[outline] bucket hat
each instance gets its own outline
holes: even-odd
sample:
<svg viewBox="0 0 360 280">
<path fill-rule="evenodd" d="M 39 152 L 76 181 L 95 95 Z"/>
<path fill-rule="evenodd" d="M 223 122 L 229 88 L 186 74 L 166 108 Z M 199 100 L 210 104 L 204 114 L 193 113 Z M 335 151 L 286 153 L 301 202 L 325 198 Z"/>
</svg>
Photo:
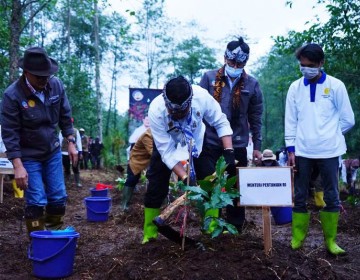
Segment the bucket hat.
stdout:
<svg viewBox="0 0 360 280">
<path fill-rule="evenodd" d="M 274 155 L 273 151 L 269 149 L 265 149 L 263 152 L 262 156 L 264 157 L 262 159 L 263 161 L 268 160 L 276 160 L 276 155 Z"/>
<path fill-rule="evenodd" d="M 55 60 L 48 56 L 46 52 L 43 48 L 39 47 L 30 47 L 24 52 L 24 57 L 19 59 L 18 66 L 24 70 L 34 75 L 41 76 L 50 76 L 58 71 L 58 64 Z"/>
</svg>

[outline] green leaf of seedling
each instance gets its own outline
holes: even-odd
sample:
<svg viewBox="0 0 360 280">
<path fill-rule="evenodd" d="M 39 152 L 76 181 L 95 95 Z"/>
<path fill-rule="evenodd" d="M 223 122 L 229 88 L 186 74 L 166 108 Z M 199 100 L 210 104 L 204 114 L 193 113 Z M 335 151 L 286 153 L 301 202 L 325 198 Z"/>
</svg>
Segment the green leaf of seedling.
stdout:
<svg viewBox="0 0 360 280">
<path fill-rule="evenodd" d="M 212 204 L 212 208 L 220 208 L 221 206 L 219 207 L 221 201 L 219 195 L 212 195 L 210 201 L 211 206 Z"/>
<path fill-rule="evenodd" d="M 237 234 L 239 233 L 237 229 L 234 225 L 228 223 L 224 223 L 224 227 L 225 227 L 228 232 L 229 230 L 229 233 L 233 234 Z"/>
<path fill-rule="evenodd" d="M 213 209 L 212 204 L 209 202 L 204 202 L 203 205 L 204 213 L 209 209 Z"/>
<path fill-rule="evenodd" d="M 207 192 L 213 191 L 212 190 L 214 186 L 214 183 L 213 182 L 206 179 L 202 180 L 198 180 L 198 185 L 199 183 L 200 188 Z"/>
<path fill-rule="evenodd" d="M 188 186 L 184 187 L 185 192 L 186 191 L 190 191 L 191 193 L 200 194 L 206 197 L 207 198 L 209 197 L 208 192 L 204 191 L 203 189 L 196 186 Z"/>
<path fill-rule="evenodd" d="M 231 188 L 233 188 L 236 183 L 237 179 L 237 178 L 238 177 L 234 176 L 228 179 L 227 180 L 223 186 L 225 187 L 226 191 L 227 191 Z"/>
<path fill-rule="evenodd" d="M 222 201 L 222 205 L 224 205 L 223 207 L 227 206 L 228 205 L 232 205 L 233 203 L 233 201 L 231 195 L 224 193 L 223 193 L 219 195 L 220 200 Z"/>
<path fill-rule="evenodd" d="M 220 235 L 223 231 L 223 228 L 221 227 L 216 227 L 216 228 L 211 234 L 211 238 L 215 238 Z"/>
<path fill-rule="evenodd" d="M 217 177 L 219 178 L 223 175 L 225 171 L 227 166 L 226 167 L 226 163 L 225 160 L 223 156 L 221 156 L 218 160 L 215 167 Z"/>
<path fill-rule="evenodd" d="M 203 201 L 203 196 L 201 194 L 197 194 L 189 193 L 187 196 L 188 199 L 194 201 Z"/>
</svg>

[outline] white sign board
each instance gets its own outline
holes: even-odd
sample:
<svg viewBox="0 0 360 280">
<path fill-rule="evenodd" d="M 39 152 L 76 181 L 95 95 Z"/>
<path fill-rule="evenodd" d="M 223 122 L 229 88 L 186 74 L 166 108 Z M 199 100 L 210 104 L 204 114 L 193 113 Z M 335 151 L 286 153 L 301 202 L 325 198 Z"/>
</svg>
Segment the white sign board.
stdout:
<svg viewBox="0 0 360 280">
<path fill-rule="evenodd" d="M 240 197 L 240 206 L 292 206 L 292 176 L 291 167 L 257 167 L 253 168 L 245 167 L 243 168 L 238 168 L 239 187 Z"/>
<path fill-rule="evenodd" d="M 11 162 L 6 158 L 0 158 L 0 168 L 7 169 L 13 169 L 13 166 Z"/>
</svg>

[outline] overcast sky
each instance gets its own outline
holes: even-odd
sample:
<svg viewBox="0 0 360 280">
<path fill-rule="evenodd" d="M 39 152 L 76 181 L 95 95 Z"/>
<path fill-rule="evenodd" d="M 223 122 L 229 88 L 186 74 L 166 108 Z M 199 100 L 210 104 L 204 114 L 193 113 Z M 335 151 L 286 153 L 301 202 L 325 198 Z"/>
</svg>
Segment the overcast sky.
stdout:
<svg viewBox="0 0 360 280">
<path fill-rule="evenodd" d="M 247 67 L 247 71 L 251 73 L 251 68 L 258 58 L 267 54 L 272 45 L 271 36 L 285 35 L 291 30 L 302 31 L 308 27 L 304 24 L 308 21 L 314 24 L 316 16 L 319 16 L 321 22 L 325 22 L 328 16 L 325 10 L 324 5 L 320 6 L 316 4 L 317 0 L 293 0 L 293 5 L 291 9 L 285 5 L 286 0 L 175 0 L 165 0 L 165 12 L 168 17 L 175 18 L 183 23 L 194 20 L 205 29 L 203 36 L 205 37 L 210 46 L 225 49 L 228 40 L 224 39 L 232 34 L 239 35 L 239 30 L 243 31 L 251 50 L 250 57 Z M 141 6 L 142 0 L 110 0 L 113 9 L 123 14 L 126 9 L 136 10 Z M 129 108 L 125 101 L 119 107 L 120 112 L 124 112 Z M 222 63 L 222 52 L 219 58 Z M 127 88 L 129 85 L 119 85 Z M 139 85 L 130 85 L 135 87 Z"/>
<path fill-rule="evenodd" d="M 320 6 L 316 4 L 317 0 L 293 0 L 293 5 L 291 9 L 285 5 L 286 0 L 180 0 L 166 0 L 166 9 L 168 16 L 177 18 L 182 21 L 194 19 L 207 29 L 207 34 L 210 38 L 219 39 L 224 38 L 224 36 L 232 33 L 242 27 L 245 35 L 249 40 L 251 50 L 249 63 L 255 62 L 257 58 L 266 54 L 272 46 L 271 36 L 286 35 L 288 31 L 292 30 L 301 31 L 305 29 L 305 22 L 314 20 L 316 15 L 320 15 L 323 21 L 325 18 L 324 6 Z M 225 48 L 227 41 L 223 43 Z"/>
</svg>

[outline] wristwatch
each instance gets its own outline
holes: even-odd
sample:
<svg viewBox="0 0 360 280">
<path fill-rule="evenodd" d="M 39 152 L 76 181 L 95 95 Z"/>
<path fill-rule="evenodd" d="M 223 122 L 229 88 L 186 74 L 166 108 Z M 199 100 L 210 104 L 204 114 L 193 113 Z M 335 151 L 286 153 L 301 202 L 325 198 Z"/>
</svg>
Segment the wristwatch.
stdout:
<svg viewBox="0 0 360 280">
<path fill-rule="evenodd" d="M 68 143 L 70 143 L 70 142 L 74 144 L 76 144 L 76 142 L 75 138 L 67 138 Z"/>
</svg>

